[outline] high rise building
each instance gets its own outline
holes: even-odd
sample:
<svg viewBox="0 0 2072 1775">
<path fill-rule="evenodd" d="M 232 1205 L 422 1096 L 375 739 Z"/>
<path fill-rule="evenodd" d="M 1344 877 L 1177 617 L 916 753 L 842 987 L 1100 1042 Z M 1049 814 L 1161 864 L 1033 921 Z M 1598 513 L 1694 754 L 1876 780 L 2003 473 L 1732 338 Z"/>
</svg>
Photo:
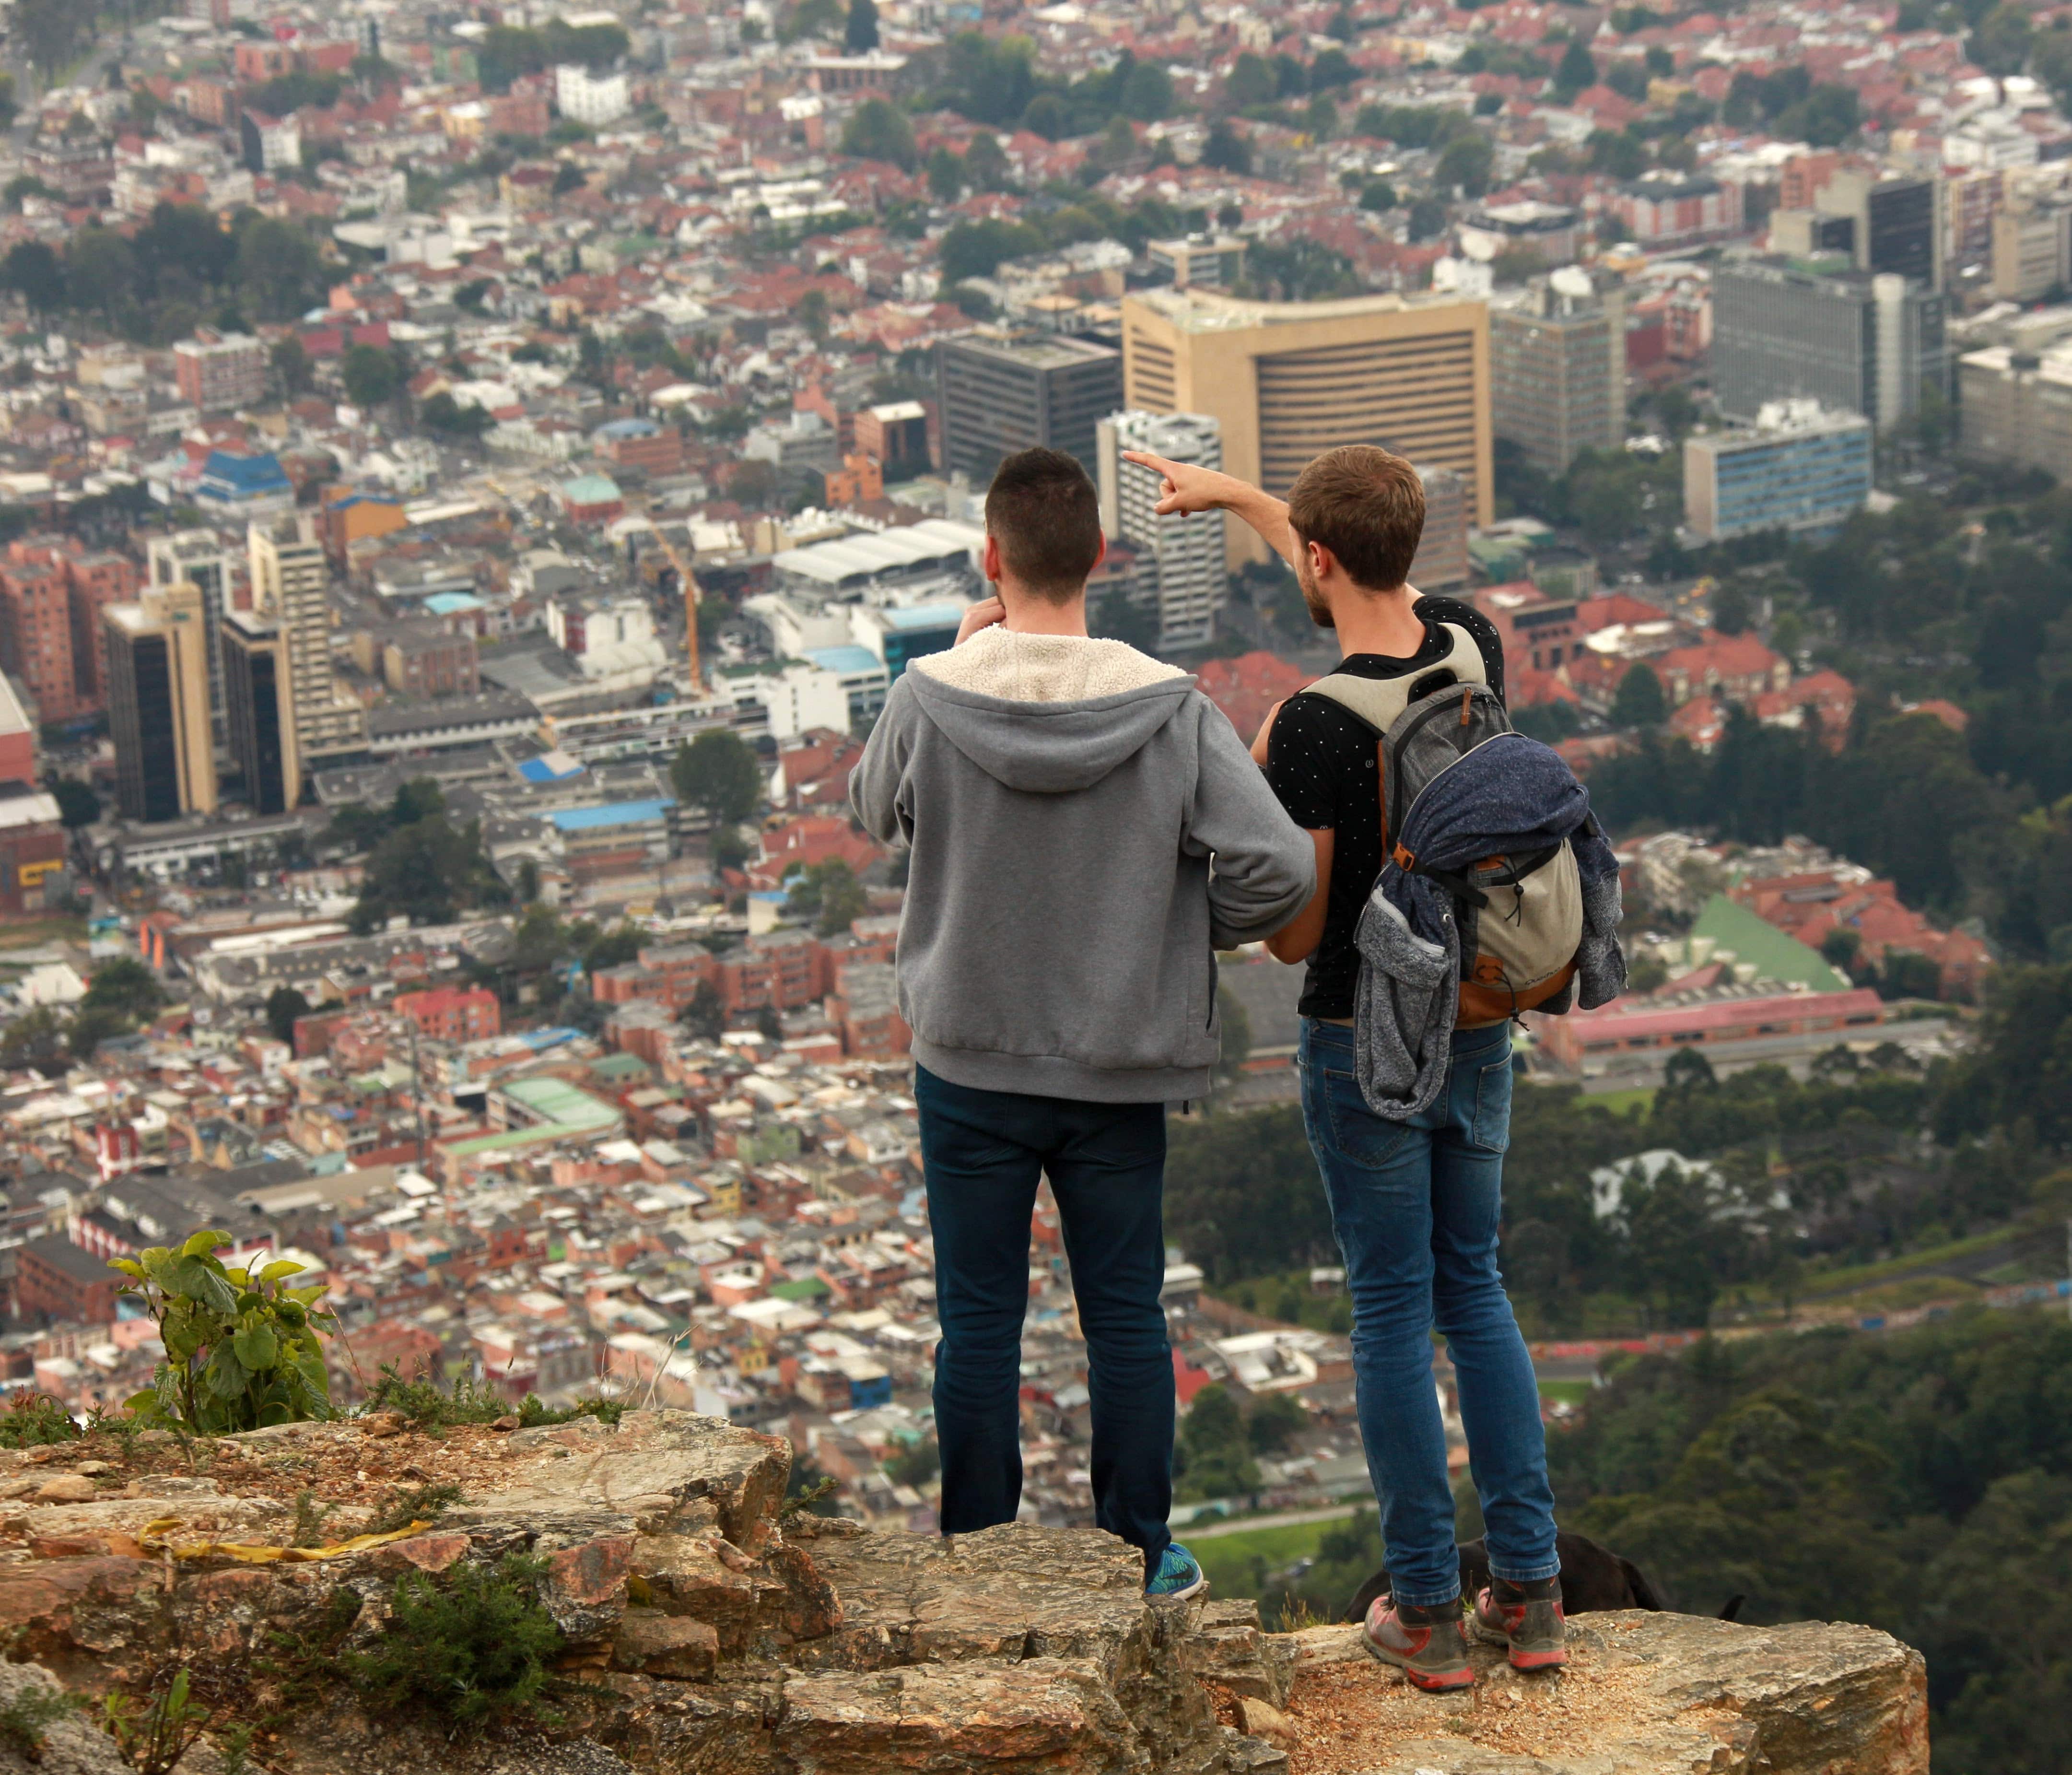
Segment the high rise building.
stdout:
<svg viewBox="0 0 2072 1775">
<path fill-rule="evenodd" d="M 244 780 L 245 799 L 257 814 L 267 815 L 284 813 L 291 804 L 287 792 L 291 775 L 299 792 L 286 653 L 278 624 L 269 617 L 250 611 L 227 611 L 220 632 L 224 670 L 225 720 L 230 754 Z"/>
<path fill-rule="evenodd" d="M 1197 233 L 1178 238 L 1145 242 L 1145 256 L 1152 274 L 1177 288 L 1227 288 L 1235 285 L 1242 275 L 1244 248 L 1244 239 L 1234 236 Z"/>
<path fill-rule="evenodd" d="M 206 413 L 256 405 L 265 397 L 269 353 L 260 340 L 243 333 L 220 334 L 204 328 L 195 338 L 178 342 L 173 348 L 176 381 L 182 397 Z"/>
<path fill-rule="evenodd" d="M 254 610 L 275 620 L 286 676 L 282 780 L 286 806 L 300 801 L 305 775 L 325 760 L 360 751 L 365 743 L 364 710 L 337 682 L 332 668 L 327 564 L 313 517 L 302 512 L 249 527 L 248 539 Z"/>
<path fill-rule="evenodd" d="M 1918 410 L 1924 384 L 1947 393 L 1947 300 L 1942 294 L 1898 274 L 1859 271 L 1840 262 L 1792 262 L 1774 256 L 1749 255 L 1724 260 L 1714 271 L 1714 386 L 1721 410 L 1732 418 L 1752 420 L 1770 402 L 1810 397 L 1832 410 L 1860 414 L 1885 428 Z"/>
<path fill-rule="evenodd" d="M 1124 406 L 1122 358 L 1112 348 L 1067 336 L 967 336 L 939 345 L 937 369 L 943 463 L 945 472 L 963 472 L 978 486 L 988 483 L 1003 456 L 1024 448 L 1042 445 L 1071 454 L 1093 475 L 1097 467 L 1096 427 L 1100 419 Z"/>
<path fill-rule="evenodd" d="M 1807 155 L 1790 163 L 1799 175 L 1786 181 L 1793 200 L 1770 217 L 1772 250 L 1800 255 L 1836 252 L 1848 255 L 1856 270 L 1904 276 L 1930 290 L 1943 286 L 1946 237 L 1943 191 L 1940 179 L 1883 175 L 1866 167 L 1844 167 L 1834 155 Z"/>
<path fill-rule="evenodd" d="M 2062 480 L 2072 476 L 2072 346 L 2062 340 L 2034 350 L 2021 344 L 1995 345 L 1964 354 L 1959 362 L 1961 443 L 1966 455 L 2044 471 Z"/>
<path fill-rule="evenodd" d="M 102 612 L 109 674 L 109 715 L 116 754 L 117 801 L 125 818 L 152 823 L 216 811 L 217 783 L 211 726 L 205 607 L 199 587 L 182 583 L 148 587 L 139 603 L 109 604 Z"/>
<path fill-rule="evenodd" d="M 1990 270 L 1993 295 L 2004 302 L 2031 302 L 2066 282 L 2072 274 L 2072 207 L 2058 201 L 2038 200 L 2025 192 L 1992 216 L 1991 224 Z"/>
<path fill-rule="evenodd" d="M 1320 451 L 1349 443 L 1383 445 L 1424 467 L 1450 468 L 1462 477 L 1472 522 L 1493 520 L 1488 311 L 1483 300 L 1451 296 L 1381 294 L 1307 303 L 1252 302 L 1207 291 L 1152 290 L 1129 295 L 1123 302 L 1124 406 L 1151 412 L 1202 414 L 1219 422 L 1225 469 L 1279 495 L 1285 492 L 1303 467 Z M 1265 559 L 1266 550 L 1248 528 L 1232 521 L 1224 526 L 1229 565 Z"/>
<path fill-rule="evenodd" d="M 1873 440 L 1871 423 L 1860 415 L 1827 413 L 1811 400 L 1794 400 L 1764 406 L 1751 429 L 1695 434 L 1685 442 L 1684 457 L 1686 524 L 1696 536 L 1708 542 L 1774 529 L 1811 534 L 1833 530 L 1866 504 L 1873 486 Z"/>
<path fill-rule="evenodd" d="M 1626 307 L 1624 285 L 1610 276 L 1598 278 L 1579 267 L 1565 267 L 1490 303 L 1490 352 L 1493 430 L 1497 437 L 1516 444 L 1531 464 L 1550 476 L 1560 476 L 1584 449 L 1618 450 L 1625 438 Z"/>
<path fill-rule="evenodd" d="M 45 723 L 67 722 L 85 710 L 77 688 L 72 603 L 68 579 L 60 563 L 14 558 L 11 556 L 0 568 L 0 667 L 23 686 L 36 705 L 40 719 Z"/>
<path fill-rule="evenodd" d="M 1153 472 L 1121 459 L 1123 451 L 1146 451 L 1176 462 L 1211 468 L 1223 467 L 1220 429 L 1215 418 L 1199 414 L 1156 414 L 1128 410 L 1102 419 L 1098 426 L 1100 502 L 1104 532 L 1135 546 L 1138 596 L 1155 595 L 1161 649 L 1199 645 L 1211 639 L 1227 583 L 1222 523 L 1211 517 L 1156 513 L 1161 477 Z"/>
<path fill-rule="evenodd" d="M 147 548 L 149 583 L 155 587 L 184 583 L 194 584 L 202 591 L 209 670 L 210 703 L 213 743 L 219 751 L 228 749 L 228 733 L 224 715 L 221 626 L 224 612 L 229 606 L 232 572 L 231 555 L 214 529 L 196 529 L 150 539 Z"/>
<path fill-rule="evenodd" d="M 1452 592 L 1466 587 L 1470 578 L 1470 558 L 1468 549 L 1469 507 L 1465 481 L 1452 469 L 1420 467 L 1416 469 L 1424 489 L 1425 517 L 1418 550 L 1410 570 L 1409 583 L 1422 592 Z"/>
</svg>

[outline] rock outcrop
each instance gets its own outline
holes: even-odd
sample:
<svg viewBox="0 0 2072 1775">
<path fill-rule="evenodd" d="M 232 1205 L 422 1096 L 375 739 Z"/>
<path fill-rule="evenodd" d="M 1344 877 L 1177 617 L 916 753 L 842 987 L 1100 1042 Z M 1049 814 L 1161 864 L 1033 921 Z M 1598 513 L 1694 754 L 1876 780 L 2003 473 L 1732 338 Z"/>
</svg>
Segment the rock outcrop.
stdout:
<svg viewBox="0 0 2072 1775">
<path fill-rule="evenodd" d="M 176 1666 L 278 1686 L 282 1646 L 364 1647 L 380 1641 L 400 1575 L 444 1573 L 520 1551 L 539 1561 L 538 1597 L 564 1637 L 551 1723 L 512 1739 L 450 1737 L 433 1720 L 370 1717 L 334 1670 L 301 1666 L 281 1736 L 262 1747 L 264 1761 L 310 1775 L 879 1775 L 886 1771 L 1044 1771 L 1046 1775 L 1424 1775 L 1609 1774 L 1628 1769 L 1901 1775 L 1926 1769 L 1925 1692 L 1919 1655 L 1872 1629 L 1807 1625 L 1767 1630 L 1646 1614 L 1585 1617 L 1572 1672 L 1559 1680 L 1518 1679 L 1498 1666 L 1468 1704 L 1416 1696 L 1359 1649 L 1356 1629 L 1266 1635 L 1250 1602 L 1146 1603 L 1136 1554 L 1099 1531 L 1015 1526 L 940 1539 L 782 1513 L 790 1451 L 783 1441 L 679 1411 L 652 1411 L 434 1445 L 388 1423 L 287 1426 L 222 1444 L 208 1474 L 101 1470 L 53 1493 L 58 1462 L 0 1484 L 0 1628 L 16 1648 L 75 1689 L 139 1686 Z M 323 1560 L 272 1559 L 222 1542 L 283 1542 L 292 1521 L 282 1477 L 361 1462 L 418 1477 L 462 1472 L 464 1500 L 421 1532 Z"/>
</svg>

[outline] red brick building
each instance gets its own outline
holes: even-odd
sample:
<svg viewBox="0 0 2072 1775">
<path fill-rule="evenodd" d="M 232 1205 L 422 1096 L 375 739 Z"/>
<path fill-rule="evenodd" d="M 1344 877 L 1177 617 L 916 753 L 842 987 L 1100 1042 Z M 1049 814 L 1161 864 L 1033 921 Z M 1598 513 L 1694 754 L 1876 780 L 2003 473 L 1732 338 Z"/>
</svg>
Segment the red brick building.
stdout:
<svg viewBox="0 0 2072 1775">
<path fill-rule="evenodd" d="M 1472 594 L 1472 602 L 1497 629 L 1503 643 L 1507 686 L 1526 671 L 1555 672 L 1576 657 L 1584 633 L 1576 599 L 1551 598 L 1530 581 L 1519 581 L 1481 588 Z"/>
<path fill-rule="evenodd" d="M 1196 675 L 1199 689 L 1227 716 L 1242 739 L 1249 745 L 1270 708 L 1305 687 L 1314 679 L 1311 673 L 1264 650 L 1256 650 L 1232 659 L 1206 661 Z"/>
<path fill-rule="evenodd" d="M 39 562 L 11 558 L 0 570 L 0 669 L 20 682 L 36 703 L 40 718 L 45 723 L 69 720 L 83 712 L 77 690 L 70 592 L 67 577 L 60 568 Z"/>
<path fill-rule="evenodd" d="M 1984 974 L 1994 962 L 1984 941 L 1964 932 L 1942 930 L 1900 901 L 1892 881 L 1847 882 L 1829 870 L 1745 881 L 1732 890 L 1730 897 L 1750 908 L 1758 916 L 1817 951 L 1836 930 L 1851 933 L 1857 940 L 1857 961 L 1883 968 L 1889 953 L 1909 953 L 1923 957 L 1938 970 L 1939 999 L 1975 1000 Z"/>
<path fill-rule="evenodd" d="M 1838 1039 L 1883 1023 L 1885 1007 L 1876 992 L 1867 988 L 1842 992 L 1788 993 L 1663 1007 L 1645 998 L 1617 1000 L 1599 1009 L 1544 1017 L 1526 1014 L 1545 1052 L 1569 1068 L 1625 1052 L 1714 1046 L 1728 1042 L 1832 1031 Z"/>
<path fill-rule="evenodd" d="M 760 834 L 760 856 L 746 871 L 750 887 L 765 892 L 778 888 L 791 870 L 811 867 L 839 858 L 860 875 L 879 855 L 877 846 L 851 825 L 845 815 L 806 814 L 767 828 Z"/>
<path fill-rule="evenodd" d="M 116 1295 L 125 1279 L 108 1268 L 105 1259 L 57 1234 L 33 1238 L 18 1248 L 12 1312 L 16 1318 L 39 1317 L 47 1321 L 101 1324 L 112 1322 L 116 1316 Z"/>
<path fill-rule="evenodd" d="M 411 1019 L 425 1036 L 456 1044 L 487 1039 L 500 1034 L 500 1006 L 495 994 L 484 987 L 465 990 L 454 987 L 446 987 L 398 995 L 393 1002 L 393 1011 Z"/>
<path fill-rule="evenodd" d="M 1696 696 L 1708 695 L 1753 705 L 1764 693 L 1784 690 L 1790 682 L 1790 665 L 1751 635 L 1725 636 L 1709 629 L 1698 645 L 1671 649 L 1651 662 L 1673 704 L 1680 704 Z"/>
</svg>

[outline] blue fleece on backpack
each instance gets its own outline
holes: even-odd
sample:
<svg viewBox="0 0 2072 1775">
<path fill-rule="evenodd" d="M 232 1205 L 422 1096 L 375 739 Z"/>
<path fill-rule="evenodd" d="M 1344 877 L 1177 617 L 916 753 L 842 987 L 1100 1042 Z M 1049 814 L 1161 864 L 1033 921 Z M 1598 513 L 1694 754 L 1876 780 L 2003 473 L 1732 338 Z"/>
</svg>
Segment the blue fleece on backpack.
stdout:
<svg viewBox="0 0 2072 1775">
<path fill-rule="evenodd" d="M 1584 926 L 1572 983 L 1539 1008 L 1551 1013 L 1606 1003 L 1624 989 L 1626 968 L 1616 937 L 1622 914 L 1616 858 L 1589 816 L 1589 795 L 1565 762 L 1549 747 L 1521 734 L 1495 735 L 1440 772 L 1418 796 L 1396 838 L 1418 865 L 1455 873 L 1491 855 L 1518 855 L 1568 839 L 1576 855 Z M 1387 861 L 1356 934 L 1363 962 L 1356 1014 L 1358 1064 L 1363 1095 L 1378 1115 L 1405 1120 L 1427 1108 L 1444 1083 L 1457 1006 L 1459 937 L 1449 889 Z"/>
</svg>

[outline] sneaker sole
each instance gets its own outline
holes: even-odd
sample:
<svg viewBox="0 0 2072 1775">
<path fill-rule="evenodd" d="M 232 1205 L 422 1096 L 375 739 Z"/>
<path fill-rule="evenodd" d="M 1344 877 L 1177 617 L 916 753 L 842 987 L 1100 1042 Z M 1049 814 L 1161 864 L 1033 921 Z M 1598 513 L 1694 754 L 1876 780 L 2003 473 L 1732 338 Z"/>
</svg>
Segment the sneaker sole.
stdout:
<svg viewBox="0 0 2072 1775">
<path fill-rule="evenodd" d="M 1557 1667 L 1566 1664 L 1568 1655 L 1564 1646 L 1537 1649 L 1524 1649 L 1515 1645 L 1503 1629 L 1490 1628 L 1478 1616 L 1471 1618 L 1470 1629 L 1477 1640 L 1486 1645 L 1507 1648 L 1511 1666 L 1523 1672 Z"/>
<path fill-rule="evenodd" d="M 1189 1600 L 1207 1589 L 1208 1580 L 1205 1574 L 1197 1578 L 1194 1583 L 1180 1590 L 1168 1592 L 1145 1592 L 1146 1600 L 1153 1601 L 1174 1601 Z"/>
<path fill-rule="evenodd" d="M 1404 1655 L 1378 1645 L 1363 1631 L 1363 1644 L 1377 1661 L 1401 1670 L 1410 1685 L 1429 1693 L 1445 1693 L 1473 1686 L 1475 1678 L 1471 1666 L 1463 1666 L 1456 1671 L 1434 1673 L 1416 1670 Z"/>
</svg>

